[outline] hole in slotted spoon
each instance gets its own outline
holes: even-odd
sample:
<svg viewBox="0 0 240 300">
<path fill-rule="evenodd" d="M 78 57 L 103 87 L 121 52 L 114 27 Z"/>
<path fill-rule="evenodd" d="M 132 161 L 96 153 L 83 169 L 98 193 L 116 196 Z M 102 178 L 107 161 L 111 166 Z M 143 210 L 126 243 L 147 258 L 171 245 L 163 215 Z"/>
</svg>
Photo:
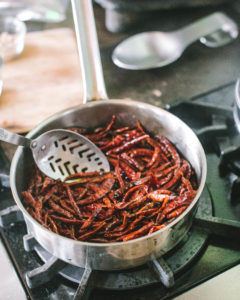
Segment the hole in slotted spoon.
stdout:
<svg viewBox="0 0 240 300">
<path fill-rule="evenodd" d="M 84 144 L 81 143 L 79 144 L 78 144 L 74 146 L 69 148 L 70 152 L 73 153 L 73 150 L 82 146 Z"/>
<path fill-rule="evenodd" d="M 88 155 L 87 156 L 89 163 L 91 161 L 91 157 L 95 155 L 96 155 L 95 151 L 94 153 L 92 153 Z"/>
<path fill-rule="evenodd" d="M 59 139 L 57 140 L 62 141 L 68 139 L 68 136 L 65 136 Z"/>
<path fill-rule="evenodd" d="M 54 141 L 54 144 L 57 149 L 58 146 L 58 142 L 56 141 Z"/>
<path fill-rule="evenodd" d="M 62 160 L 63 159 L 59 158 L 55 160 L 55 163 L 61 162 Z"/>
<path fill-rule="evenodd" d="M 73 165 L 72 168 L 75 173 L 78 173 L 77 168 L 80 166 L 77 164 L 75 165 Z"/>
<path fill-rule="evenodd" d="M 54 173 L 55 171 L 56 173 L 56 171 L 53 164 L 51 163 L 50 162 L 50 166 Z"/>
<path fill-rule="evenodd" d="M 63 176 L 65 175 L 63 171 L 61 166 L 58 166 L 59 171 L 60 171 Z"/>
<path fill-rule="evenodd" d="M 53 159 L 54 157 L 55 156 L 52 156 L 48 157 L 48 159 L 49 161 Z"/>
<path fill-rule="evenodd" d="M 77 142 L 79 140 L 75 139 L 74 140 L 68 141 L 67 144 L 70 145 L 73 143 Z"/>
<path fill-rule="evenodd" d="M 87 149 L 85 149 L 81 151 L 78 152 L 78 153 L 81 159 L 83 157 L 82 154 L 90 150 L 89 149 L 88 147 Z"/>
<path fill-rule="evenodd" d="M 81 170 L 82 172 L 86 172 L 88 169 L 88 167 L 83 168 Z"/>
<path fill-rule="evenodd" d="M 68 165 L 70 165 L 70 161 L 68 161 L 64 163 L 64 166 L 69 176 L 71 174 L 70 169 L 69 171 Z"/>
<path fill-rule="evenodd" d="M 63 151 L 66 151 L 67 150 L 65 145 L 63 143 L 62 147 Z"/>
</svg>

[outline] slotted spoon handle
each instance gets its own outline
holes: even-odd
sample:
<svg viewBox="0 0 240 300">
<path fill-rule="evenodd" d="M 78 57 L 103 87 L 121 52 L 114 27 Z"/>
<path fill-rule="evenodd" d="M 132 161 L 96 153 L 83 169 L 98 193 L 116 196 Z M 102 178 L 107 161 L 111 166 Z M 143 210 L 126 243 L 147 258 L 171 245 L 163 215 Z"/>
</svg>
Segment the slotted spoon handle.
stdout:
<svg viewBox="0 0 240 300">
<path fill-rule="evenodd" d="M 0 140 L 8 143 L 20 146 L 29 147 L 32 141 L 29 139 L 15 133 L 14 133 L 2 128 L 0 128 Z"/>
</svg>

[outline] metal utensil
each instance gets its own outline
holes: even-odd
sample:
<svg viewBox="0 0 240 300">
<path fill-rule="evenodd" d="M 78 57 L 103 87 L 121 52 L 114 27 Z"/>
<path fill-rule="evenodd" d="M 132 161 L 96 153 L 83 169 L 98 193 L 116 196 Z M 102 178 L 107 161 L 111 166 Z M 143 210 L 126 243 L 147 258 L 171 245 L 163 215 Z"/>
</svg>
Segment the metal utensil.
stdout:
<svg viewBox="0 0 240 300">
<path fill-rule="evenodd" d="M 114 63 L 121 68 L 136 70 L 156 68 L 165 66 L 177 60 L 188 46 L 197 40 L 199 40 L 207 46 L 214 47 L 224 45 L 237 38 L 238 34 L 238 28 L 235 22 L 222 13 L 221 12 L 217 12 L 185 27 L 176 31 L 170 32 L 160 32 L 156 31 L 141 33 L 128 38 L 122 42 L 114 49 L 112 57 Z"/>
<path fill-rule="evenodd" d="M 0 140 L 13 144 L 31 148 L 34 160 L 41 171 L 51 178 L 64 180 L 67 176 L 78 172 L 105 171 L 109 171 L 110 167 L 107 159 L 100 149 L 88 139 L 77 133 L 67 130 L 59 129 L 47 131 L 36 138 L 32 140 L 4 129 L 0 127 Z"/>
</svg>

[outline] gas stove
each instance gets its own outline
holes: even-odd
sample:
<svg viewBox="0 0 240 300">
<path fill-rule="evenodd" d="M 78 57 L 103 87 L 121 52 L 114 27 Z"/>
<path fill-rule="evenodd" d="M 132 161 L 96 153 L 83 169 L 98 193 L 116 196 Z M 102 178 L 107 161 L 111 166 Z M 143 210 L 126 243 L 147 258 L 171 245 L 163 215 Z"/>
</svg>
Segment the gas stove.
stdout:
<svg viewBox="0 0 240 300">
<path fill-rule="evenodd" d="M 28 233 L 22 215 L 15 204 L 8 187 L 5 175 L 0 177 L 5 183 L 1 189 L 0 216 L 1 232 L 0 256 L 6 269 L 11 269 L 13 283 L 7 280 L 4 292 L 9 286 L 8 295 L 18 295 L 9 299 L 39 299 L 43 300 L 52 299 L 114 299 L 118 300 L 123 298 L 136 300 L 155 299 L 171 299 L 186 292 L 178 299 L 193 299 L 195 288 L 200 287 L 202 283 L 210 283 L 226 270 L 234 270 L 240 262 L 240 179 L 240 162 L 239 158 L 240 146 L 240 139 L 233 118 L 233 109 L 235 82 L 187 101 L 179 101 L 166 108 L 185 122 L 195 131 L 202 143 L 206 153 L 208 164 L 207 182 L 203 193 L 199 201 L 199 206 L 192 228 L 184 239 L 178 246 L 162 257 L 137 268 L 118 272 L 94 271 L 79 268 L 63 262 L 52 256 L 36 242 L 34 238 Z M 3 157 L 0 165 L 4 173 L 9 166 L 8 161 Z M 6 271 L 1 267 L 1 278 L 5 277 Z"/>
</svg>

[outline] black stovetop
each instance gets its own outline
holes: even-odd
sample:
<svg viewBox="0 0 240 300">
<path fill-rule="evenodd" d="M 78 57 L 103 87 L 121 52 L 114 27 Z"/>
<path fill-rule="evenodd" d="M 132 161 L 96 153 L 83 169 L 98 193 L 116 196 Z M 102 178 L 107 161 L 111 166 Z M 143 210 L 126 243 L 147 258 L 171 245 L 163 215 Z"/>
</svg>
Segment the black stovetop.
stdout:
<svg viewBox="0 0 240 300">
<path fill-rule="evenodd" d="M 126 290 L 121 284 L 117 285 L 118 290 L 111 290 L 111 285 L 104 289 L 94 288 L 89 299 L 101 300 L 113 299 L 118 300 L 123 298 L 136 300 L 155 299 L 168 299 L 218 274 L 240 262 L 240 248 L 239 241 L 232 237 L 226 224 L 226 233 L 223 227 L 218 227 L 216 223 L 227 220 L 240 220 L 240 196 L 231 194 L 231 187 L 238 177 L 238 162 L 234 162 L 234 169 L 230 163 L 218 169 L 225 151 L 234 145 L 240 145 L 240 140 L 234 126 L 232 114 L 232 106 L 234 99 L 234 82 L 225 86 L 185 102 L 181 101 L 167 108 L 182 119 L 195 130 L 202 142 L 207 155 L 208 171 L 206 188 L 200 202 L 207 200 L 213 203 L 210 209 L 200 205 L 200 210 L 189 234 L 197 232 L 204 240 L 198 250 L 198 255 L 183 268 L 175 274 L 175 284 L 173 288 L 167 289 L 156 279 L 153 284 L 147 285 L 141 288 Z M 30 299 L 73 299 L 78 285 L 59 275 L 54 276 L 48 283 L 32 289 L 28 288 L 25 278 L 26 273 L 38 267 L 43 264 L 41 260 L 35 251 L 26 252 L 23 245 L 23 237 L 27 232 L 24 222 L 19 222 L 1 230 L 1 235 L 12 258 L 17 272 L 25 287 Z M 0 210 L 14 205 L 10 190 L 6 188 L 1 188 Z M 204 219 L 213 222 L 208 231 L 199 227 L 202 223 L 206 225 Z M 173 264 L 171 255 L 176 255 L 171 252 L 164 257 L 169 264 Z M 99 280 L 108 276 L 102 272 L 98 272 Z M 97 281 L 97 276 L 95 286 L 102 286 Z M 121 276 L 115 272 L 114 278 Z M 116 284 L 112 284 L 112 288 L 116 288 Z M 177 268 L 176 260 L 173 267 Z M 212 219 L 212 213 L 216 217 Z M 139 270 L 130 270 L 134 272 Z"/>
</svg>

